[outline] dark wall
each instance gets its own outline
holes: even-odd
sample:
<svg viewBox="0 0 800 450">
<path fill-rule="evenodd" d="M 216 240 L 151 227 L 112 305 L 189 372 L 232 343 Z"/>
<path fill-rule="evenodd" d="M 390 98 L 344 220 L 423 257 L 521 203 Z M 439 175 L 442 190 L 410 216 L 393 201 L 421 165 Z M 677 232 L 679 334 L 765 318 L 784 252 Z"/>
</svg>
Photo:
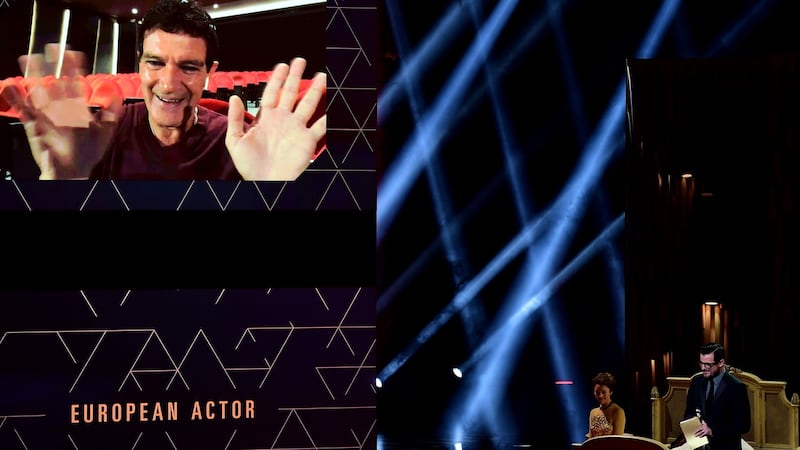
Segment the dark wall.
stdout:
<svg viewBox="0 0 800 450">
<path fill-rule="evenodd" d="M 277 62 L 289 62 L 294 56 L 301 56 L 307 59 L 308 63 L 306 74 L 325 71 L 325 34 L 326 4 L 308 6 L 242 17 L 222 18 L 217 20 L 221 59 L 219 70 L 223 71 L 236 70 L 271 70 Z"/>
<path fill-rule="evenodd" d="M 27 37 L 30 33 L 32 8 L 33 2 L 26 0 L 11 1 L 7 6 L 0 7 L 0 28 L 2 28 L 4 36 L 3 45 L 0 46 L 0 77 L 4 78 L 21 74 L 17 59 L 21 55 L 27 54 L 28 49 L 28 41 Z M 8 38 L 8 36 L 14 36 L 15 38 Z"/>
<path fill-rule="evenodd" d="M 138 35 L 138 26 L 134 23 L 120 23 L 120 44 L 118 58 L 118 73 L 130 73 L 138 71 L 137 43 Z"/>
<path fill-rule="evenodd" d="M 217 22 L 221 54 L 220 71 L 245 70 L 271 70 L 277 62 L 287 62 L 296 56 L 302 56 L 308 60 L 307 74 L 326 71 L 326 4 L 314 5 L 257 14 L 244 17 L 220 18 Z M 0 52 L 0 74 L 3 78 L 22 74 L 16 59 L 21 55 L 27 54 L 33 7 L 33 1 L 15 0 L 0 8 L 0 23 L 5 35 L 15 37 L 5 39 Z M 91 60 L 94 56 L 98 19 L 110 22 L 110 18 L 70 5 L 71 19 L 68 41 L 71 48 L 87 53 L 91 72 Z M 38 4 L 36 35 L 33 52 L 41 52 L 46 43 L 58 41 L 64 7 L 57 2 L 43 1 Z M 120 39 L 118 72 L 124 73 L 137 71 L 136 47 L 138 38 L 136 24 L 126 21 L 120 21 Z"/>
</svg>

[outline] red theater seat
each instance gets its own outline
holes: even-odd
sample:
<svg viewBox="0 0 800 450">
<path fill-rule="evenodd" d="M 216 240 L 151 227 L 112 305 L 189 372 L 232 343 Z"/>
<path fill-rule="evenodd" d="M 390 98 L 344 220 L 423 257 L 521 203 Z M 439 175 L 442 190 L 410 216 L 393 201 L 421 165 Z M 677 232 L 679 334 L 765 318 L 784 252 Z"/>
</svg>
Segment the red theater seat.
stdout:
<svg viewBox="0 0 800 450">
<path fill-rule="evenodd" d="M 87 80 L 85 76 L 79 76 L 75 79 L 80 85 L 82 93 L 84 98 L 87 102 L 91 99 L 92 89 L 91 83 Z"/>
<path fill-rule="evenodd" d="M 212 76 L 218 88 L 225 88 L 233 90 L 234 86 L 234 81 L 232 77 L 226 72 L 217 72 Z"/>
<path fill-rule="evenodd" d="M 106 108 L 116 102 L 123 104 L 125 97 L 124 91 L 113 78 L 107 78 L 96 82 L 93 86 L 93 91 L 89 103 L 90 106 L 94 106 L 102 108 Z"/>
<path fill-rule="evenodd" d="M 201 98 L 198 105 L 205 107 L 209 109 L 227 116 L 228 114 L 229 103 L 225 101 L 213 98 Z M 250 124 L 254 121 L 255 117 L 249 112 L 245 110 L 245 122 Z"/>
<path fill-rule="evenodd" d="M 216 93 L 217 90 L 217 86 L 216 82 L 213 77 L 209 77 L 205 91 L 212 93 Z"/>
<path fill-rule="evenodd" d="M 244 86 L 246 85 L 246 81 L 244 76 L 242 72 L 234 71 L 233 71 L 226 73 L 231 77 L 233 84 L 234 87 L 239 86 Z"/>
<path fill-rule="evenodd" d="M 271 75 L 272 71 L 258 71 L 256 72 L 255 72 L 258 82 L 267 82 L 269 79 Z"/>
<path fill-rule="evenodd" d="M 256 73 L 251 71 L 247 71 L 249 72 L 243 72 L 242 74 L 247 85 L 257 85 L 259 81 Z"/>
<path fill-rule="evenodd" d="M 124 98 L 134 98 L 141 97 L 141 95 L 137 95 L 137 89 L 141 85 L 137 85 L 135 81 L 131 77 L 125 76 L 117 76 L 114 80 L 120 87 L 124 95 Z"/>
<path fill-rule="evenodd" d="M 21 114 L 6 101 L 5 96 L 9 94 L 5 90 L 16 90 L 18 96 L 22 99 L 26 98 L 27 92 L 18 79 L 14 78 L 5 78 L 0 84 L 0 116 L 15 118 L 19 118 Z"/>
<path fill-rule="evenodd" d="M 216 72 L 213 76 L 215 82 L 217 87 L 216 94 L 216 98 L 224 101 L 228 101 L 229 97 L 234 91 L 234 82 L 232 77 L 228 73 L 224 72 Z"/>
</svg>

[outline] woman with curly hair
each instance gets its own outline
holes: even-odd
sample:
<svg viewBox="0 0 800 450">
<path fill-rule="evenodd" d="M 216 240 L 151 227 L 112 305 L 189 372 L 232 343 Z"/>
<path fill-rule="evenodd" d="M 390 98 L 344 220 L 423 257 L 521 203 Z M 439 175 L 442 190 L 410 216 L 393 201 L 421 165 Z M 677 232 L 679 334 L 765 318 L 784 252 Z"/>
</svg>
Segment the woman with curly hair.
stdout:
<svg viewBox="0 0 800 450">
<path fill-rule="evenodd" d="M 599 406 L 592 409 L 589 414 L 589 432 L 586 437 L 592 437 L 604 435 L 620 435 L 624 434 L 626 419 L 624 409 L 614 402 L 611 398 L 616 384 L 616 380 L 614 376 L 607 372 L 600 372 L 592 380 L 594 396 Z"/>
</svg>

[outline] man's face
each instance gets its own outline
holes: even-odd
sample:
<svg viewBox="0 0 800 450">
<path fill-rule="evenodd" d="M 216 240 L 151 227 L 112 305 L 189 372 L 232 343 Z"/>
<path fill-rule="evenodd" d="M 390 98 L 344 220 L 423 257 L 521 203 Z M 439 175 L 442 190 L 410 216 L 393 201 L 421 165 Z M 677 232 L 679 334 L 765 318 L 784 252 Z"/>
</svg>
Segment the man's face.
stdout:
<svg viewBox="0 0 800 450">
<path fill-rule="evenodd" d="M 142 54 L 139 63 L 139 72 L 142 84 L 142 92 L 149 115 L 150 124 L 154 131 L 158 128 L 178 128 L 186 131 L 193 123 L 194 109 L 200 100 L 209 72 L 205 66 L 206 44 L 202 38 L 194 37 L 184 34 L 169 33 L 159 29 L 149 30 L 143 41 Z"/>
<path fill-rule="evenodd" d="M 720 373 L 722 365 L 724 364 L 724 360 L 720 360 L 719 362 L 714 363 L 714 357 L 713 353 L 709 354 L 701 355 L 700 356 L 699 364 L 705 378 L 712 378 Z"/>
</svg>

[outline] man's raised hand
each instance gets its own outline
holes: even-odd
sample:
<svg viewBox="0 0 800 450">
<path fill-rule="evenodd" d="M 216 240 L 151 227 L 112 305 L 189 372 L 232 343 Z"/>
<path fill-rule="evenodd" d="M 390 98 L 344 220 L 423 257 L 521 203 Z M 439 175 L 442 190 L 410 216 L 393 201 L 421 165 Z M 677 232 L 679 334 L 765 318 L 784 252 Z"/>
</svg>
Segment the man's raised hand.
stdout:
<svg viewBox="0 0 800 450">
<path fill-rule="evenodd" d="M 228 126 L 226 144 L 237 169 L 244 179 L 268 181 L 294 181 L 309 165 L 319 142 L 326 134 L 326 114 L 320 117 L 312 123 L 308 123 L 324 98 L 326 87 L 326 75 L 320 72 L 315 75 L 309 88 L 301 100 L 297 101 L 300 83 L 306 66 L 306 59 L 294 58 L 290 65 L 283 63 L 276 65 L 262 96 L 260 109 L 252 128 L 244 132 L 244 104 L 237 95 L 230 98 Z"/>
</svg>

